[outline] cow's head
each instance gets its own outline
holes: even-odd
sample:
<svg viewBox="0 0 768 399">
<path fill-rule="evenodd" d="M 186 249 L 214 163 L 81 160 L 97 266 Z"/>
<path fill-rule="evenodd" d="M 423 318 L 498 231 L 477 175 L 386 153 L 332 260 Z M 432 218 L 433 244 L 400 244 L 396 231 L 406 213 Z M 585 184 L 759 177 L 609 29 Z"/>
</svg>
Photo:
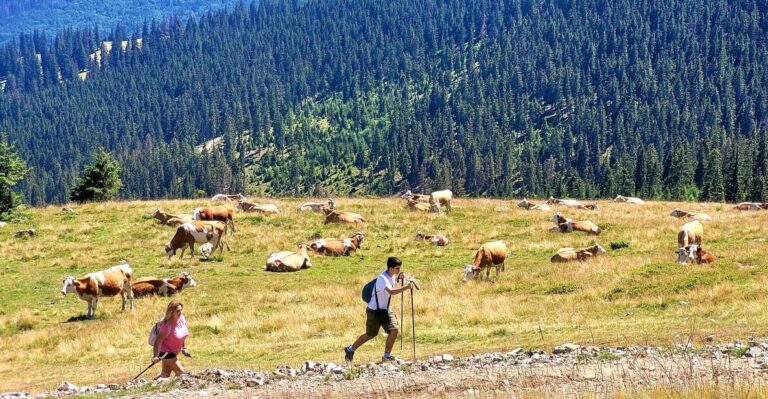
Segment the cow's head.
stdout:
<svg viewBox="0 0 768 399">
<path fill-rule="evenodd" d="M 162 209 L 161 208 L 157 208 L 151 215 L 153 217 L 157 217 L 162 211 Z"/>
<path fill-rule="evenodd" d="M 597 243 L 592 247 L 595 248 L 595 254 L 605 254 L 606 252 L 606 250 L 598 243 Z"/>
<path fill-rule="evenodd" d="M 554 197 L 550 196 L 546 202 L 546 203 L 550 205 L 558 203 L 557 202 L 557 201 Z"/>
<path fill-rule="evenodd" d="M 624 196 L 618 195 L 614 198 L 613 202 L 626 202 L 627 200 Z"/>
<path fill-rule="evenodd" d="M 359 231 L 357 232 L 356 232 L 352 235 L 351 239 L 357 239 L 357 247 L 361 249 L 361 245 L 365 237 L 363 232 Z"/>
<path fill-rule="evenodd" d="M 69 293 L 73 293 L 77 291 L 76 290 L 75 277 L 71 276 L 68 276 L 63 279 L 63 285 L 61 291 L 61 295 L 65 295 Z"/>
<path fill-rule="evenodd" d="M 336 209 L 336 205 L 335 201 L 331 198 L 328 198 L 328 202 L 327 206 L 331 209 Z"/>
<path fill-rule="evenodd" d="M 440 206 L 439 201 L 432 201 L 430 198 L 430 203 L 431 207 L 430 210 L 435 213 L 439 213 L 440 211 Z"/>
<path fill-rule="evenodd" d="M 413 195 L 411 191 L 412 190 L 408 190 L 399 197 L 403 198 L 409 198 L 413 196 Z"/>
<path fill-rule="evenodd" d="M 479 277 L 480 273 L 480 269 L 475 269 L 473 264 L 466 264 L 465 267 L 464 276 L 463 281 L 467 281 L 473 278 Z"/>
<path fill-rule="evenodd" d="M 200 214 L 201 208 L 195 208 L 193 211 L 192 215 L 192 219 L 195 220 L 200 220 Z"/>
<path fill-rule="evenodd" d="M 516 206 L 527 209 L 529 208 L 529 204 L 527 200 L 527 198 L 525 198 L 516 204 L 518 205 Z"/>
<path fill-rule="evenodd" d="M 683 265 L 693 263 L 697 263 L 697 259 L 698 245 L 690 245 L 686 247 L 681 247 L 677 249 L 678 258 L 678 262 Z"/>
<path fill-rule="evenodd" d="M 210 257 L 214 250 L 214 247 L 212 243 L 208 242 L 200 246 L 200 253 L 207 259 Z"/>
<path fill-rule="evenodd" d="M 424 235 L 421 231 L 417 231 L 416 236 L 415 234 L 415 239 L 418 240 L 424 240 Z"/>
<path fill-rule="evenodd" d="M 173 256 L 174 256 L 176 252 L 176 248 L 174 248 L 172 247 L 170 242 L 165 245 L 165 255 L 167 259 L 169 259 Z"/>
<path fill-rule="evenodd" d="M 184 282 L 182 283 L 180 288 L 192 287 L 196 287 L 196 282 L 188 272 L 182 271 L 181 273 L 182 277 L 186 280 L 185 284 Z"/>
</svg>

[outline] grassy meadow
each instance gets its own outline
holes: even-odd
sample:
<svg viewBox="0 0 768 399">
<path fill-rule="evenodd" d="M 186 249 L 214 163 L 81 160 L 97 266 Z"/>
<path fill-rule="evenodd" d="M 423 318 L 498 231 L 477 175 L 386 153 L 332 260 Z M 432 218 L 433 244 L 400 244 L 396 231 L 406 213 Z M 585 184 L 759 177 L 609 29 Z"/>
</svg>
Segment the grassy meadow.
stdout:
<svg viewBox="0 0 768 399">
<path fill-rule="evenodd" d="M 30 220 L 0 228 L 0 392 L 51 390 L 65 380 L 80 385 L 127 381 L 149 364 L 152 349 L 145 343 L 150 326 L 163 314 L 168 298 L 137 299 L 135 311 L 120 312 L 120 297 L 100 299 L 94 320 L 84 320 L 87 305 L 75 295 L 60 296 L 62 277 L 104 269 L 126 259 L 136 276 L 172 277 L 182 270 L 189 271 L 199 284 L 180 293 L 192 335 L 187 342 L 194 358 L 181 360 L 187 369 L 220 368 L 270 369 L 283 363 L 297 367 L 306 359 L 343 363 L 343 348 L 364 331 L 364 304 L 360 298 L 361 287 L 383 269 L 387 257 L 394 254 L 404 260 L 403 271 L 416 275 L 422 289 L 414 294 L 418 357 L 449 352 L 455 356 L 523 347 L 551 350 L 553 345 L 569 342 L 603 345 L 656 344 L 663 345 L 684 342 L 692 332 L 694 344 L 714 333 L 718 342 L 764 334 L 768 315 L 763 309 L 766 296 L 768 212 L 741 212 L 726 204 L 653 202 L 638 206 L 599 201 L 600 211 L 559 210 L 567 217 L 592 220 L 604 229 L 599 238 L 578 232 L 564 234 L 551 231 L 550 212 L 528 211 L 516 207 L 516 199 L 456 199 L 451 216 L 408 212 L 402 199 L 338 198 L 338 208 L 363 214 L 369 222 L 363 226 L 324 224 L 322 214 L 296 212 L 296 207 L 308 199 L 251 199 L 279 205 L 279 215 L 235 214 L 236 234 L 229 239 L 233 250 L 206 262 L 199 257 L 165 260 L 163 247 L 176 229 L 158 224 L 150 215 L 158 207 L 173 213 L 190 213 L 194 207 L 212 204 L 206 200 L 133 201 L 74 205 L 75 213 L 62 213 L 59 206 L 29 210 Z M 314 267 L 295 273 L 264 273 L 266 257 L 273 251 L 295 249 L 296 243 L 318 237 L 346 238 L 359 229 L 366 235 L 361 252 L 351 257 L 310 256 Z M 683 221 L 667 215 L 675 207 L 713 216 L 705 225 L 704 247 L 719 257 L 715 264 L 682 266 L 676 262 L 676 234 Z M 495 284 L 479 281 L 462 282 L 463 268 L 482 242 L 504 239 L 510 251 L 505 270 Z M 587 263 L 553 264 L 548 259 L 559 247 L 584 247 L 599 241 L 609 252 Z M 358 350 L 356 364 L 380 359 L 385 338 L 381 335 Z M 452 242 L 442 248 L 412 240 L 417 229 L 427 234 L 443 232 Z M 395 355 L 410 359 L 411 327 L 409 296 L 405 299 L 405 349 L 395 348 Z M 35 238 L 13 238 L 14 230 L 37 228 Z M 629 247 L 611 251 L 610 242 L 627 242 Z M 399 315 L 400 301 L 396 296 L 391 303 Z M 158 372 L 157 367 L 146 374 L 150 378 Z"/>
</svg>

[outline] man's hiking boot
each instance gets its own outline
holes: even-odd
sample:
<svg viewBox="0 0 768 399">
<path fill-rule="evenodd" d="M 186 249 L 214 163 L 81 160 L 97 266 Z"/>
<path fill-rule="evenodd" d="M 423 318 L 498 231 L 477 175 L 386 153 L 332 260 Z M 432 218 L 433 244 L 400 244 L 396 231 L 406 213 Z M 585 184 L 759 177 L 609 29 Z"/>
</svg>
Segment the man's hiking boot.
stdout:
<svg viewBox="0 0 768 399">
<path fill-rule="evenodd" d="M 389 355 L 383 355 L 381 359 L 381 363 L 382 362 L 394 361 L 396 359 L 393 356 Z"/>
<path fill-rule="evenodd" d="M 354 350 L 352 350 L 350 346 L 344 348 L 345 356 L 345 361 L 351 362 L 352 360 L 353 362 L 354 354 Z"/>
</svg>

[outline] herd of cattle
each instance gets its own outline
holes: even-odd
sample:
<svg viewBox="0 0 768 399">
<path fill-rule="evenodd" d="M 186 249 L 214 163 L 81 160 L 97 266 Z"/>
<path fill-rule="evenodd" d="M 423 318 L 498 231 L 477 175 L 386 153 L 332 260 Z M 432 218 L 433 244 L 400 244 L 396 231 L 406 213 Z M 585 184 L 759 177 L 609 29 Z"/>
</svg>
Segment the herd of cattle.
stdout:
<svg viewBox="0 0 768 399">
<path fill-rule="evenodd" d="M 105 270 L 89 273 L 79 278 L 69 276 L 64 278 L 61 294 L 75 293 L 88 304 L 87 318 L 93 318 L 99 297 L 121 295 L 123 311 L 127 300 L 133 310 L 133 298 L 152 295 L 171 296 L 197 283 L 186 271 L 173 278 L 144 277 L 134 280 L 132 268 L 125 262 Z M 200 253 L 208 259 L 217 248 L 222 254 L 225 247 L 231 251 L 227 236 L 235 233 L 234 210 L 230 205 L 194 209 L 191 214 L 171 214 L 158 209 L 151 214 L 162 224 L 176 227 L 176 232 L 165 246 L 165 256 L 170 259 L 181 248 L 181 259 L 189 246 L 191 258 L 195 256 L 195 244 L 200 244 Z M 358 231 L 346 239 L 317 239 L 308 243 L 299 243 L 297 251 L 280 251 L 269 254 L 264 270 L 274 272 L 293 272 L 312 267 L 308 252 L 330 256 L 351 256 L 360 248 L 365 237 L 364 232 Z M 678 235 L 678 261 L 682 264 L 710 263 L 716 260 L 715 256 L 702 248 L 704 227 L 701 221 L 712 220 L 709 215 L 675 209 L 669 214 L 674 217 L 692 219 L 680 228 Z M 490 281 L 491 268 L 495 269 L 495 279 L 504 268 L 508 249 L 503 241 L 484 242 L 475 253 L 472 263 L 465 265 L 464 280 L 480 277 L 485 269 L 485 279 Z M 406 199 L 406 208 L 415 211 L 450 213 L 453 195 L 450 190 L 437 191 L 427 195 L 413 193 L 409 190 L 400 197 Z M 335 201 L 329 198 L 327 203 L 309 202 L 297 207 L 298 212 L 316 212 L 324 214 L 326 223 L 344 223 L 355 224 L 366 223 L 366 219 L 357 213 L 337 210 Z M 601 234 L 601 228 L 589 220 L 573 220 L 556 212 L 550 220 L 555 224 L 553 231 L 565 233 L 579 231 L 596 236 Z M 587 248 L 561 248 L 550 258 L 551 262 L 585 261 L 607 252 L 599 243 Z M 551 205 L 574 209 L 598 210 L 598 204 L 584 204 L 575 200 L 550 198 L 545 203 L 534 204 L 524 199 L 516 205 L 527 210 L 551 211 Z M 211 200 L 236 202 L 236 208 L 246 212 L 279 213 L 277 205 L 251 203 L 241 194 L 228 195 L 218 194 Z M 449 239 L 443 234 L 426 235 L 419 231 L 414 239 L 442 246 L 448 245 Z M 738 210 L 767 210 L 768 203 L 743 202 L 734 207 Z M 640 198 L 617 196 L 613 201 L 642 206 L 645 202 Z"/>
</svg>

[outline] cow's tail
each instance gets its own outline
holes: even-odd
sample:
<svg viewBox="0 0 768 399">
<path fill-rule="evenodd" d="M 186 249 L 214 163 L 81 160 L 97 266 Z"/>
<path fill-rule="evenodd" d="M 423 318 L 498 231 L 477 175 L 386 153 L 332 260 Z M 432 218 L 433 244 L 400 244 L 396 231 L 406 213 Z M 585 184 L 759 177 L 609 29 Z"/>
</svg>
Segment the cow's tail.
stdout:
<svg viewBox="0 0 768 399">
<path fill-rule="evenodd" d="M 229 218 L 228 221 L 231 227 L 231 233 L 229 234 L 233 234 L 235 233 L 235 229 L 234 222 L 233 218 Z"/>
</svg>

